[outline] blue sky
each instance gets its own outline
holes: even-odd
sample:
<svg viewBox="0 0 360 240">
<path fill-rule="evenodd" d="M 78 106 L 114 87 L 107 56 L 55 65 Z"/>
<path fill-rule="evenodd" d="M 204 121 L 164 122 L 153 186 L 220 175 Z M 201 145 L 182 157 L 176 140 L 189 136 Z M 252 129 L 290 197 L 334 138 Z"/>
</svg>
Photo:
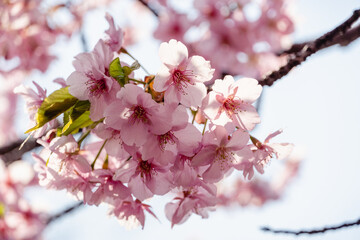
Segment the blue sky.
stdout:
<svg viewBox="0 0 360 240">
<path fill-rule="evenodd" d="M 172 229 L 163 212 L 165 202 L 157 197 L 151 202 L 160 222 L 148 216 L 144 230 L 138 229 L 128 231 L 118 223 L 116 219 L 107 215 L 107 207 L 85 207 L 49 226 L 45 233 L 45 239 L 57 240 L 64 239 L 74 240 L 83 239 L 188 239 L 294 239 L 295 237 L 260 232 L 259 226 L 268 225 L 278 228 L 296 229 L 320 227 L 360 218 L 360 173 L 360 157 L 358 153 L 360 144 L 360 93 L 359 69 L 360 57 L 360 39 L 347 47 L 332 47 L 316 54 L 273 86 L 265 90 L 261 113 L 262 122 L 256 132 L 256 136 L 264 137 L 269 133 L 280 128 L 284 130 L 283 134 L 275 139 L 280 142 L 288 141 L 300 146 L 306 151 L 299 175 L 289 187 L 281 200 L 270 203 L 261 208 L 251 207 L 246 208 L 234 207 L 227 209 L 221 208 L 211 213 L 209 219 L 203 220 L 194 215 L 185 223 Z M 338 1 L 333 0 L 301 1 L 292 0 L 294 12 L 298 19 L 294 36 L 294 42 L 313 39 L 330 30 L 350 16 L 353 10 L 360 6 L 358 0 Z M 46 76 L 34 74 L 33 79 L 48 87 L 50 92 L 55 88 L 47 84 L 50 80 L 60 76 L 65 78 L 73 71 L 71 60 L 81 49 L 79 41 L 75 39 L 70 42 L 61 42 L 55 50 L 63 53 Z M 38 190 L 28 193 L 33 202 L 45 206 L 55 212 L 74 202 L 65 192 Z M 152 57 L 157 55 L 159 41 L 146 40 L 140 45 L 130 51 L 152 72 L 156 72 L 159 66 L 159 60 Z M 86 34 L 91 48 L 107 27 L 103 9 L 90 13 L 86 19 Z M 355 239 L 360 237 L 360 226 L 315 236 L 316 239 Z M 144 29 L 153 29 L 157 22 L 151 16 L 146 22 L 143 18 Z M 124 21 L 124 17 L 110 10 L 118 21 Z M 296 239 L 310 239 L 315 237 L 303 236 Z M 272 164 L 266 169 L 271 171 Z M 120 6 L 130 1 L 123 1 Z"/>
</svg>

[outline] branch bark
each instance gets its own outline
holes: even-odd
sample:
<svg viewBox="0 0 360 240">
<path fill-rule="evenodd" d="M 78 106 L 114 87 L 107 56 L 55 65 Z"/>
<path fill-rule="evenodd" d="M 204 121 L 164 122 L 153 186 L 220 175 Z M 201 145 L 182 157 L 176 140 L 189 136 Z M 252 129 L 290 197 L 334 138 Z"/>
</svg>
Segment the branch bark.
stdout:
<svg viewBox="0 0 360 240">
<path fill-rule="evenodd" d="M 273 72 L 258 82 L 261 86 L 271 86 L 274 82 L 288 74 L 293 68 L 299 65 L 303 62 L 310 56 L 320 50 L 327 47 L 334 45 L 338 43 L 344 46 L 348 44 L 358 38 L 360 34 L 360 29 L 357 27 L 349 30 L 353 24 L 359 19 L 360 15 L 360 9 L 354 11 L 351 17 L 334 29 L 313 41 L 302 44 L 295 45 L 293 49 L 289 52 L 293 52 L 289 57 L 287 64 L 283 66 L 278 70 Z"/>
<path fill-rule="evenodd" d="M 159 13 L 153 8 L 150 6 L 149 5 L 145 0 L 137 0 L 152 12 L 152 13 L 155 17 L 159 17 Z"/>
<path fill-rule="evenodd" d="M 46 225 L 50 224 L 55 221 L 68 214 L 72 212 L 80 207 L 84 205 L 83 202 L 79 202 L 72 206 L 48 218 L 46 222 Z"/>
<path fill-rule="evenodd" d="M 24 140 L 22 139 L 16 141 L 0 148 L 0 156 L 7 166 L 13 162 L 19 160 L 21 160 L 22 156 L 27 152 L 32 150 L 35 148 L 40 146 L 36 141 L 36 139 L 30 138 L 19 151 L 19 148 Z"/>
<path fill-rule="evenodd" d="M 321 48 L 321 49 L 335 45 L 339 44 L 341 46 L 346 46 L 350 44 L 351 42 L 360 37 L 360 25 L 358 25 L 344 34 L 339 36 L 335 37 L 333 42 L 330 42 L 326 45 Z M 294 54 L 301 51 L 306 45 L 310 44 L 310 41 L 306 41 L 308 42 L 294 44 L 287 50 L 278 53 L 279 56 L 290 54 Z"/>
<path fill-rule="evenodd" d="M 289 230 L 278 230 L 267 227 L 262 227 L 261 230 L 267 232 L 271 232 L 277 234 L 285 234 L 296 235 L 309 234 L 313 234 L 324 233 L 331 230 L 336 230 L 344 228 L 353 226 L 360 225 L 360 219 L 357 220 L 352 222 L 347 222 L 339 225 L 327 227 L 324 227 L 320 229 L 304 230 L 297 231 Z"/>
</svg>

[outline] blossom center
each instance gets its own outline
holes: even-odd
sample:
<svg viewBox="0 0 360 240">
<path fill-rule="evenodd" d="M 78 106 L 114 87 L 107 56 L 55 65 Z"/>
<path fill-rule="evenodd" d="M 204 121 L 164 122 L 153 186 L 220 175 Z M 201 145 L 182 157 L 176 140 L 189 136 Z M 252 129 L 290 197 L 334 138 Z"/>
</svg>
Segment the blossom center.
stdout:
<svg viewBox="0 0 360 240">
<path fill-rule="evenodd" d="M 152 164 L 147 161 L 141 161 L 139 164 L 138 168 L 139 168 L 141 178 L 145 178 L 145 180 L 150 180 L 153 169 L 153 168 Z"/>
<path fill-rule="evenodd" d="M 186 88 L 188 84 L 194 85 L 193 84 L 190 78 L 194 76 L 193 71 L 189 70 L 184 70 L 176 69 L 172 74 L 172 80 L 174 85 L 177 89 L 179 91 L 183 93 L 184 95 L 184 88 Z"/>
<path fill-rule="evenodd" d="M 160 147 L 163 151 L 165 148 L 166 144 L 175 144 L 177 139 L 174 134 L 170 131 L 162 135 L 160 135 L 159 134 L 158 139 L 160 146 Z"/>
<path fill-rule="evenodd" d="M 150 120 L 149 120 L 147 111 L 140 105 L 136 105 L 131 109 L 132 113 L 129 119 L 129 122 L 132 124 L 136 123 L 141 122 L 145 124 L 148 124 Z"/>
<path fill-rule="evenodd" d="M 233 152 L 229 152 L 227 148 L 225 146 L 221 146 L 217 148 L 216 147 L 215 156 L 216 154 L 215 160 L 218 161 L 219 161 L 221 168 L 225 169 L 231 165 L 230 163 L 233 163 L 234 157 L 234 153 Z"/>
<path fill-rule="evenodd" d="M 231 115 L 235 113 L 237 113 L 238 110 L 240 105 L 239 101 L 235 100 L 233 96 L 231 96 L 227 98 L 223 103 L 223 108 Z"/>
<path fill-rule="evenodd" d="M 103 93 L 107 92 L 107 87 L 106 82 L 104 78 L 100 79 L 95 79 L 93 76 L 89 75 L 88 76 L 90 79 L 85 83 L 90 93 L 90 96 L 96 97 L 96 98 L 100 97 Z"/>
</svg>

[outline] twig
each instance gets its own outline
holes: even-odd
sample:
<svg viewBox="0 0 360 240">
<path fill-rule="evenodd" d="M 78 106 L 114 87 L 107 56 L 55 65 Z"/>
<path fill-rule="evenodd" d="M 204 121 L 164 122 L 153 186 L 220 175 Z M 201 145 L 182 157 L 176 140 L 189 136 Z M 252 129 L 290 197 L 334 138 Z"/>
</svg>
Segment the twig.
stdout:
<svg viewBox="0 0 360 240">
<path fill-rule="evenodd" d="M 21 159 L 22 155 L 29 151 L 33 150 L 35 148 L 41 146 L 35 141 L 37 140 L 32 138 L 27 141 L 21 149 L 20 151 L 19 148 L 21 144 L 22 144 L 24 140 L 18 140 L 6 146 L 1 147 L 0 150 L 0 154 L 1 158 L 5 163 L 7 165 L 11 164 L 13 162 Z"/>
<path fill-rule="evenodd" d="M 85 34 L 84 29 L 80 29 L 80 38 L 83 52 L 88 52 L 89 50 L 88 44 Z"/>
<path fill-rule="evenodd" d="M 328 44 L 323 46 L 322 49 L 328 47 L 339 44 L 341 46 L 346 46 L 350 43 L 356 39 L 360 37 L 360 25 L 356 26 L 358 27 L 355 27 L 344 34 L 339 36 L 335 37 L 333 41 L 328 43 Z M 306 41 L 308 42 L 294 44 L 288 49 L 278 53 L 279 57 L 280 56 L 288 54 L 293 54 L 301 51 L 304 47 L 310 43 L 310 41 Z"/>
<path fill-rule="evenodd" d="M 47 225 L 60 218 L 77 209 L 82 206 L 83 206 L 83 202 L 80 202 L 66 209 L 59 213 L 52 216 L 47 219 L 46 224 Z"/>
<path fill-rule="evenodd" d="M 159 17 L 159 15 L 157 11 L 155 9 L 150 6 L 149 5 L 145 0 L 137 0 L 141 3 L 152 12 L 154 16 Z"/>
<path fill-rule="evenodd" d="M 3 155 L 15 149 L 19 148 L 19 147 L 22 143 L 25 140 L 18 140 L 16 141 L 11 143 L 5 146 L 0 147 L 0 155 Z"/>
<path fill-rule="evenodd" d="M 270 86 L 277 80 L 288 74 L 293 68 L 299 65 L 307 59 L 307 58 L 321 49 L 325 48 L 326 46 L 330 46 L 336 37 L 342 36 L 350 29 L 352 24 L 359 19 L 360 15 L 360 9 L 354 11 L 351 17 L 334 29 L 312 42 L 307 43 L 302 49 L 291 56 L 290 57 L 286 65 L 282 66 L 279 70 L 273 72 L 267 76 L 263 79 L 259 81 L 260 85 L 265 86 L 265 85 Z"/>
<path fill-rule="evenodd" d="M 306 230 L 295 231 L 289 230 L 275 230 L 268 227 L 262 227 L 261 230 L 263 231 L 275 233 L 278 234 L 276 233 L 290 234 L 295 235 L 310 234 L 314 234 L 323 233 L 327 231 L 333 230 L 337 230 L 343 228 L 349 227 L 357 225 L 360 225 L 360 219 L 358 219 L 357 221 L 344 223 L 340 225 L 332 226 L 328 227 L 324 227 L 320 229 Z"/>
</svg>

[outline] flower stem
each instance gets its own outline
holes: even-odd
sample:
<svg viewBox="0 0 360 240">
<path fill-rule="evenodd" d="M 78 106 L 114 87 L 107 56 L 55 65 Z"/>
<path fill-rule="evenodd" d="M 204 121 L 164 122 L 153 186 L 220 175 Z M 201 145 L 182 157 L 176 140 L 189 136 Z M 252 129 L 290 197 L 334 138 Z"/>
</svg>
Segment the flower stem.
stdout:
<svg viewBox="0 0 360 240">
<path fill-rule="evenodd" d="M 81 144 L 90 133 L 91 131 L 91 129 L 90 129 L 80 137 L 78 141 L 78 146 L 80 149 Z"/>
<path fill-rule="evenodd" d="M 94 166 L 96 162 L 96 161 L 100 155 L 108 139 L 106 139 L 102 145 L 95 158 L 92 164 L 91 163 L 92 170 L 94 170 Z"/>
<path fill-rule="evenodd" d="M 120 51 L 126 54 L 134 60 L 139 62 L 136 58 L 129 53 L 125 48 L 121 48 L 121 49 Z M 139 63 L 141 68 L 145 71 L 146 74 L 150 75 L 150 74 L 143 65 Z"/>
<path fill-rule="evenodd" d="M 145 86 L 146 82 L 138 80 L 131 78 L 128 79 L 131 81 L 133 81 L 137 83 L 144 84 Z"/>
<path fill-rule="evenodd" d="M 204 135 L 207 124 L 208 119 L 206 119 L 204 125 L 203 132 L 202 130 L 202 135 Z"/>
</svg>

